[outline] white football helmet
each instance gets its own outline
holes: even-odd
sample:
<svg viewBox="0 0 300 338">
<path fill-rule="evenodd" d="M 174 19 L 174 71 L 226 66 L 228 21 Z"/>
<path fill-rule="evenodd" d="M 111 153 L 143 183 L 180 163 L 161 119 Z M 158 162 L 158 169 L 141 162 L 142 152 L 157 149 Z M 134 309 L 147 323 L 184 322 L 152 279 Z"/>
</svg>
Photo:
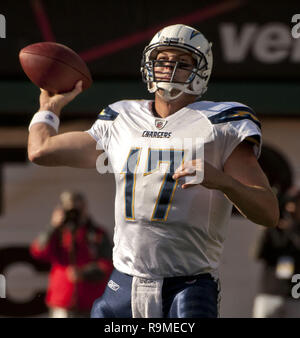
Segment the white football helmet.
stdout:
<svg viewBox="0 0 300 338">
<path fill-rule="evenodd" d="M 166 27 L 161 30 L 154 36 L 149 45 L 145 47 L 141 65 L 141 70 L 143 81 L 147 83 L 148 91 L 154 94 L 159 88 L 163 90 L 161 95 L 164 100 L 168 101 L 176 99 L 182 94 L 186 93 L 194 95 L 198 97 L 202 96 L 206 91 L 212 68 L 213 60 L 212 52 L 211 48 L 212 44 L 207 41 L 203 34 L 191 27 L 181 24 L 177 24 Z M 155 76 L 154 67 L 159 67 L 162 61 L 156 60 L 159 51 L 164 50 L 169 48 L 182 50 L 186 52 L 190 52 L 195 61 L 195 65 L 193 69 L 187 68 L 187 64 L 177 61 L 167 61 L 168 67 L 172 69 L 173 73 L 169 80 L 164 80 Z M 177 69 L 183 69 L 190 72 L 190 74 L 185 82 L 177 82 L 173 80 Z"/>
</svg>

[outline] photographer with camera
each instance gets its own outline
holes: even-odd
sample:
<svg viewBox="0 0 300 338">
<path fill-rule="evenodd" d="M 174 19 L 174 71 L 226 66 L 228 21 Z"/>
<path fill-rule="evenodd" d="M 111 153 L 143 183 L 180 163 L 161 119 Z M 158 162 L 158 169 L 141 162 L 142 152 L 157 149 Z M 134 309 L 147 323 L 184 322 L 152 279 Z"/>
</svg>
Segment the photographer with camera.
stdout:
<svg viewBox="0 0 300 338">
<path fill-rule="evenodd" d="M 54 210 L 52 215 L 50 227 L 38 236 L 31 245 L 31 253 L 34 258 L 46 261 L 51 264 L 51 268 L 47 293 L 46 298 L 46 303 L 50 310 L 50 317 L 56 318 L 79 317 L 89 317 L 91 308 L 95 299 L 101 296 L 103 292 L 108 279 L 113 268 L 111 259 L 112 249 L 110 242 L 104 230 L 95 224 L 88 215 L 86 201 L 82 194 L 65 191 L 60 196 L 60 203 Z"/>
</svg>

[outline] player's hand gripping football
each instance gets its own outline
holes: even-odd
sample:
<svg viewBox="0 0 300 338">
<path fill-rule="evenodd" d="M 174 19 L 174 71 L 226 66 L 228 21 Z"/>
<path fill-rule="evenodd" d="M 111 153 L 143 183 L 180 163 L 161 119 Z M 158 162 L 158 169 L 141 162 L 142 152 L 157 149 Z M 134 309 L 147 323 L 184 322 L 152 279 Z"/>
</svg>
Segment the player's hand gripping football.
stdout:
<svg viewBox="0 0 300 338">
<path fill-rule="evenodd" d="M 43 89 L 41 89 L 40 100 L 40 111 L 43 110 L 47 110 L 51 111 L 57 115 L 59 116 L 62 109 L 62 108 L 75 98 L 82 90 L 82 80 L 81 80 L 76 83 L 76 84 L 73 90 L 69 92 L 57 94 L 53 94 Z"/>
<path fill-rule="evenodd" d="M 182 188 L 185 189 L 201 184 L 203 186 L 209 189 L 218 189 L 222 186 L 222 182 L 224 182 L 225 175 L 222 171 L 217 169 L 206 161 L 198 160 L 191 160 L 193 161 L 188 161 L 183 164 L 176 169 L 175 174 L 171 177 L 175 180 L 184 177 L 190 177 L 188 181 L 181 185 Z"/>
</svg>

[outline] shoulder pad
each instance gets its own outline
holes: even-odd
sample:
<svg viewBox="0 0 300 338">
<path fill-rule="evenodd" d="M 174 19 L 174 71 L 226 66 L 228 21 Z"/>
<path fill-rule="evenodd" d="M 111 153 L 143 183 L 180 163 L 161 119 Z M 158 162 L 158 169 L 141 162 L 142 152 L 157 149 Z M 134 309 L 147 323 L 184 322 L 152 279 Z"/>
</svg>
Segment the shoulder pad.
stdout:
<svg viewBox="0 0 300 338">
<path fill-rule="evenodd" d="M 216 124 L 242 120 L 246 119 L 250 120 L 256 124 L 261 129 L 261 125 L 255 113 L 251 108 L 244 106 L 237 106 L 225 110 L 218 113 L 209 117 L 208 117 L 211 122 L 211 123 Z"/>
<path fill-rule="evenodd" d="M 102 120 L 113 121 L 116 119 L 119 114 L 119 113 L 112 109 L 108 106 L 100 112 L 98 116 L 98 119 Z"/>
</svg>

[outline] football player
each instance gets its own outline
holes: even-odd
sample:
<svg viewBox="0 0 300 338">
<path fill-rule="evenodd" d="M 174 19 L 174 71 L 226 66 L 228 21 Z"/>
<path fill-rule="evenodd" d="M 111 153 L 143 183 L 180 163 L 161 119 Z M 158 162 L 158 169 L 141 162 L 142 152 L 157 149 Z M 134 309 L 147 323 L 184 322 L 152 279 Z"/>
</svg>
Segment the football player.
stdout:
<svg viewBox="0 0 300 338">
<path fill-rule="evenodd" d="M 279 210 L 277 201 L 262 170 L 257 161 L 262 143 L 260 122 L 251 108 L 239 102 L 217 102 L 198 100 L 206 91 L 213 64 L 212 46 L 200 32 L 189 26 L 179 24 L 166 27 L 157 33 L 143 52 L 141 71 L 149 91 L 155 95 L 155 100 L 127 100 L 114 103 L 103 109 L 89 131 L 57 134 L 61 109 L 81 92 L 81 82 L 69 93 L 51 96 L 48 92 L 41 90 L 39 112 L 34 116 L 29 128 L 28 154 L 31 161 L 41 165 L 95 168 L 98 157 L 105 152 L 108 156 L 116 179 L 115 220 L 113 260 L 115 269 L 102 297 L 93 304 L 92 317 L 182 317 L 218 317 L 219 290 L 218 268 L 233 204 L 251 221 L 266 226 L 275 226 L 278 221 Z"/>
</svg>

